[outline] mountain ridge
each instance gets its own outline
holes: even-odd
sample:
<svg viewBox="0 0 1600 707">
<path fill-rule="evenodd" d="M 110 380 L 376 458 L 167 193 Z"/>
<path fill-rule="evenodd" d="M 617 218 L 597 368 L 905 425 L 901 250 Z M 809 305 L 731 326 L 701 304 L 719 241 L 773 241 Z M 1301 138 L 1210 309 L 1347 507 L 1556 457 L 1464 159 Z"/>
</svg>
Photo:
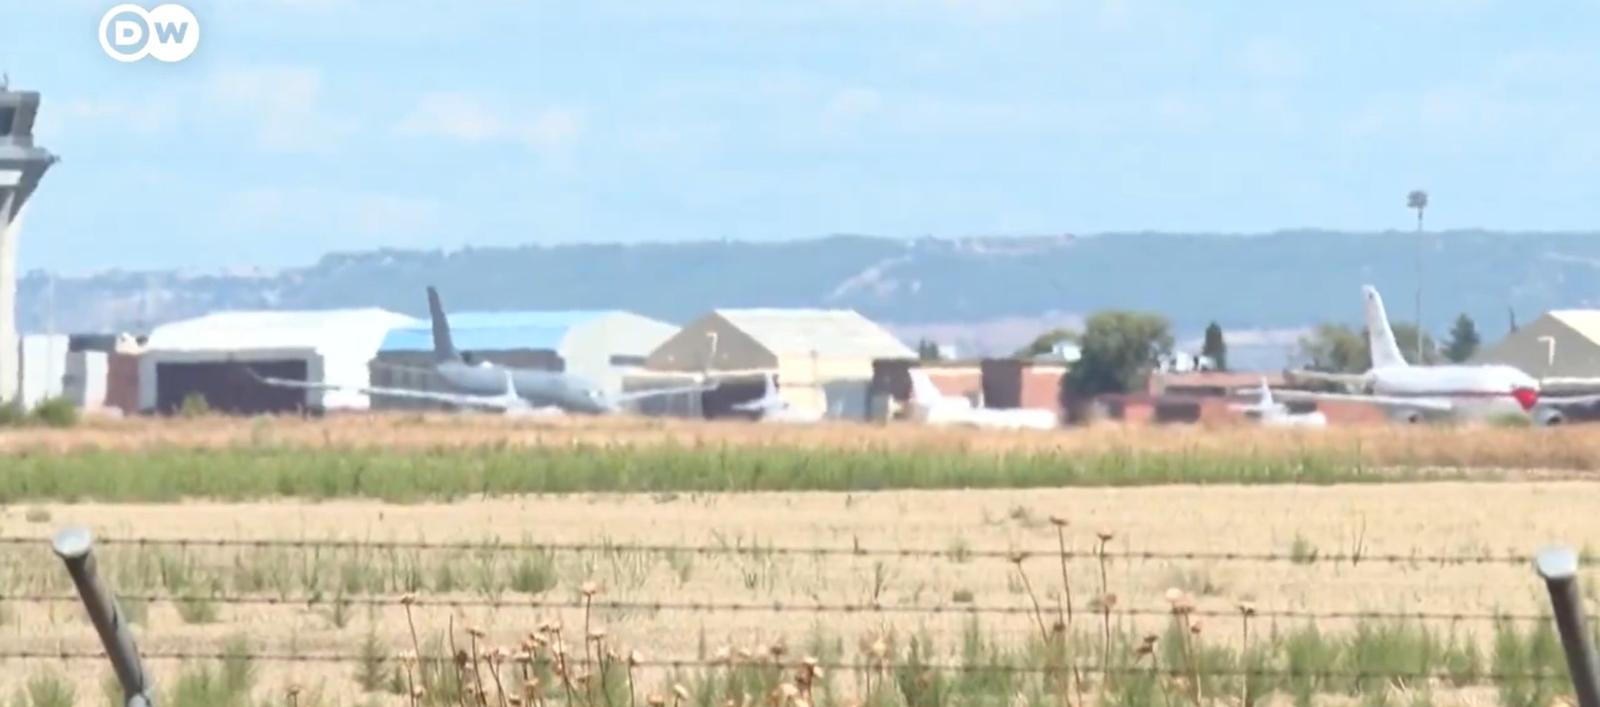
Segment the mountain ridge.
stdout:
<svg viewBox="0 0 1600 707">
<path fill-rule="evenodd" d="M 843 307 L 900 327 L 975 325 L 1000 320 L 1066 323 L 1106 307 L 1148 310 L 1168 315 L 1180 335 L 1191 336 L 1213 319 L 1229 329 L 1289 329 L 1324 321 L 1359 322 L 1358 286 L 1372 283 L 1385 293 L 1396 320 L 1412 319 L 1418 247 L 1423 255 L 1424 321 L 1440 335 L 1459 312 L 1474 316 L 1488 341 L 1500 336 L 1510 312 L 1527 322 L 1548 309 L 1600 307 L 1600 233 L 1557 233 L 1468 230 L 1423 233 L 1365 232 L 1295 229 L 1263 234 L 1192 234 L 1153 232 L 901 239 L 849 234 L 770 242 L 719 240 L 664 243 L 605 243 L 333 252 L 308 266 L 273 269 L 116 271 L 68 277 L 32 271 L 19 279 L 19 324 L 24 332 L 144 330 L 155 324 L 223 309 L 285 309 L 378 306 L 413 315 L 424 315 L 423 285 L 437 285 L 452 309 L 626 309 L 680 324 L 714 307 Z"/>
</svg>

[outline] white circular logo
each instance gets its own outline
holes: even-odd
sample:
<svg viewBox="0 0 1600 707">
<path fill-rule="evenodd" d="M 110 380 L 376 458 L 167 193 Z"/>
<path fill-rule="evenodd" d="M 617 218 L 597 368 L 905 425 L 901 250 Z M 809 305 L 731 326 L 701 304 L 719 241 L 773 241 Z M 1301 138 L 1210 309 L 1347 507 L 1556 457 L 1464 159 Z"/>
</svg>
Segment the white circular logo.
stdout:
<svg viewBox="0 0 1600 707">
<path fill-rule="evenodd" d="M 133 4 L 120 4 L 107 11 L 100 20 L 98 34 L 100 46 L 109 57 L 120 62 L 129 63 L 138 61 L 148 56 L 163 62 L 179 62 L 193 54 L 200 40 L 200 26 L 194 14 L 182 5 L 167 3 L 148 10 Z"/>
</svg>

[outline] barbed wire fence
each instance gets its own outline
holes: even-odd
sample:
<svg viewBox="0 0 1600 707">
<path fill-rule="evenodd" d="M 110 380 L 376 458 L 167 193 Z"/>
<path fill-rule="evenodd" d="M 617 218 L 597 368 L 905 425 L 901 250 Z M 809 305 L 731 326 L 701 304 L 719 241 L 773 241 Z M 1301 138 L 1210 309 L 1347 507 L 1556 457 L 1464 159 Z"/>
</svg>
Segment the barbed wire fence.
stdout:
<svg viewBox="0 0 1600 707">
<path fill-rule="evenodd" d="M 1321 567 L 1359 564 L 1452 567 L 1533 565 L 1536 556 L 1486 553 L 1349 553 L 1317 554 L 1231 551 L 1172 551 L 1113 549 L 1104 540 L 1090 552 L 1065 548 L 950 549 L 732 544 L 701 545 L 661 543 L 352 540 L 315 538 L 285 539 L 114 537 L 96 541 L 107 548 L 198 550 L 347 552 L 630 553 L 814 558 L 821 560 L 852 558 L 955 561 L 1002 560 L 1020 567 L 1028 561 L 1082 562 L 1257 563 Z M 523 594 L 465 597 L 417 595 L 331 595 L 288 596 L 214 591 L 209 593 L 141 592 L 117 593 L 122 601 L 149 603 L 207 602 L 235 606 L 360 606 L 389 610 L 412 607 L 650 612 L 667 612 L 702 615 L 777 614 L 904 616 L 1004 616 L 1038 618 L 1043 629 L 1043 609 L 1037 604 L 924 603 L 649 600 L 598 599 L 590 596 L 562 598 Z M 1204 676 L 1280 680 L 1427 680 L 1469 684 L 1568 683 L 1573 678 L 1559 671 L 1453 671 L 1391 669 L 1325 670 L 1271 666 L 1196 666 L 1182 670 L 1158 669 L 1156 665 L 1070 664 L 1039 665 L 1022 662 L 878 660 L 807 661 L 806 666 L 850 673 L 902 671 L 1052 675 L 1066 671 L 1089 675 Z M 1240 607 L 1226 609 L 1188 607 L 1184 617 L 1284 619 L 1319 621 L 1512 622 L 1534 624 L 1551 621 L 1551 614 L 1527 612 L 1337 610 Z M 142 653 L 143 660 L 176 662 L 241 660 L 290 664 L 368 663 L 374 656 L 357 651 L 339 652 L 174 650 L 164 649 Z M 712 670 L 744 666 L 783 670 L 802 667 L 801 661 L 761 655 L 753 659 L 689 657 L 643 659 L 636 656 L 627 660 L 629 667 L 667 671 Z M 106 660 L 107 652 L 63 645 L 53 648 L 0 648 L 0 660 L 80 662 Z M 1084 610 L 1095 619 L 1173 617 L 1174 607 L 1114 607 L 1108 604 Z M 0 603 L 32 605 L 84 602 L 82 595 L 41 592 L 0 592 Z M 0 536 L 0 547 L 41 547 L 51 541 L 44 537 Z M 420 664 L 460 662 L 461 654 L 413 655 L 404 658 Z"/>
<path fill-rule="evenodd" d="M 624 552 L 656 554 L 811 557 L 815 558 L 848 557 L 887 559 L 977 559 L 1015 562 L 1032 560 L 1095 561 L 1234 562 L 1312 565 L 1345 564 L 1349 565 L 1372 564 L 1447 566 L 1499 565 L 1532 567 L 1534 555 L 1499 553 L 1300 553 L 1187 550 L 1173 551 L 1116 549 L 1079 550 L 1050 547 L 994 549 L 956 549 L 762 545 L 758 543 L 705 545 L 654 543 L 602 542 L 448 541 L 363 540 L 359 539 L 205 538 L 115 537 L 96 541 L 105 547 L 167 548 L 179 550 L 204 549 L 368 551 L 527 552 Z M 48 537 L 0 536 L 0 546 L 38 546 L 49 543 Z"/>
</svg>

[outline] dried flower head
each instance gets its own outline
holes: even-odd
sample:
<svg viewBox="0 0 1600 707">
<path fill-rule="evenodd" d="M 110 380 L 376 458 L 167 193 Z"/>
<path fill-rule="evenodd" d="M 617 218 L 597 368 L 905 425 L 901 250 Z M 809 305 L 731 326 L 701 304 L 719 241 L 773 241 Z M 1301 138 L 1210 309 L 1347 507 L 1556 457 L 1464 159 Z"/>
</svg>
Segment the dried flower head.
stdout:
<svg viewBox="0 0 1600 707">
<path fill-rule="evenodd" d="M 1064 527 L 1068 525 L 1068 520 L 1063 516 L 1055 514 L 1049 515 L 1049 521 L 1054 525 L 1058 527 Z"/>
<path fill-rule="evenodd" d="M 1253 602 L 1247 601 L 1241 601 L 1238 605 L 1239 612 L 1248 617 L 1253 616 L 1258 612 Z"/>
<path fill-rule="evenodd" d="M 1019 565 L 1026 560 L 1028 556 L 1026 552 L 1013 550 L 1007 553 L 1007 560 L 1014 564 Z"/>
<path fill-rule="evenodd" d="M 1102 542 L 1108 542 L 1114 539 L 1114 533 L 1111 531 L 1106 529 L 1102 529 L 1096 532 L 1098 539 Z"/>
<path fill-rule="evenodd" d="M 587 581 L 582 584 L 580 590 L 585 597 L 592 597 L 600 591 L 599 585 L 596 582 L 592 581 Z"/>
<path fill-rule="evenodd" d="M 884 639 L 880 637 L 872 642 L 869 649 L 870 654 L 876 658 L 880 659 L 886 656 L 888 652 L 888 646 Z"/>
<path fill-rule="evenodd" d="M 665 697 L 658 693 L 651 693 L 646 700 L 648 705 L 652 707 L 663 707 L 667 702 Z"/>
</svg>

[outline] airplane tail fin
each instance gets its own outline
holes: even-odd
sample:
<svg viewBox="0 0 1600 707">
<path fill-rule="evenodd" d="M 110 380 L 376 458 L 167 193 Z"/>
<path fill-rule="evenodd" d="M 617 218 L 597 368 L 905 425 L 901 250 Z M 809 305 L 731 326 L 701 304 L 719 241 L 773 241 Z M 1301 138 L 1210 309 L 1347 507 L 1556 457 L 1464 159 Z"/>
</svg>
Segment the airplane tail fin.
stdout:
<svg viewBox="0 0 1600 707">
<path fill-rule="evenodd" d="M 1274 407 L 1274 400 L 1266 378 L 1262 377 L 1260 380 L 1260 386 L 1259 391 L 1260 395 L 1259 404 L 1263 410 Z"/>
<path fill-rule="evenodd" d="M 436 359 L 440 361 L 455 360 L 461 358 L 452 343 L 450 328 L 439 295 L 434 287 L 428 286 L 427 291 Z"/>
<path fill-rule="evenodd" d="M 1365 316 L 1373 367 L 1402 367 L 1408 365 L 1401 353 L 1388 319 L 1381 296 L 1373 286 L 1364 286 L 1363 291 L 1365 302 Z"/>
<path fill-rule="evenodd" d="M 923 405 L 931 404 L 941 399 L 943 395 L 924 371 L 912 368 L 909 372 L 911 383 L 911 402 Z"/>
</svg>

